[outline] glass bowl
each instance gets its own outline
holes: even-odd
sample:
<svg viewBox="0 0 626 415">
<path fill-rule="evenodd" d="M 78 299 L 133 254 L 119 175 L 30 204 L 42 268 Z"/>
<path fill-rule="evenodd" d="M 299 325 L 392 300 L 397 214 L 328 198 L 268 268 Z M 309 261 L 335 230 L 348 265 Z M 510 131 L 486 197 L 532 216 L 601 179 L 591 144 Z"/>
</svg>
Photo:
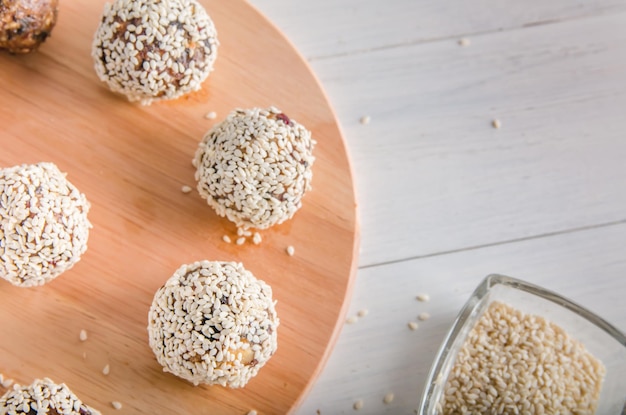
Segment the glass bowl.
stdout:
<svg viewBox="0 0 626 415">
<path fill-rule="evenodd" d="M 471 296 L 459 314 L 439 350 L 428 376 L 418 413 L 422 415 L 443 414 L 438 406 L 450 373 L 458 354 L 469 334 L 490 304 L 497 301 L 508 305 L 526 314 L 540 316 L 562 328 L 573 338 L 584 344 L 588 351 L 605 365 L 606 371 L 601 390 L 596 413 L 603 415 L 626 415 L 626 335 L 595 314 L 557 294 L 517 279 L 500 275 L 489 275 L 484 279 Z"/>
</svg>

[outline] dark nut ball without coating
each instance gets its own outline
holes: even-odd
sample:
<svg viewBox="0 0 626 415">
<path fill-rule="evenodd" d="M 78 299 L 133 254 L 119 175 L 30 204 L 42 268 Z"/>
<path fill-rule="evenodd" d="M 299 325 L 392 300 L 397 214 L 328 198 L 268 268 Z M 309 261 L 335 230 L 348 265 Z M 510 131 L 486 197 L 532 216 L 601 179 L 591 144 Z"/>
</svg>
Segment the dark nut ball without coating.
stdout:
<svg viewBox="0 0 626 415">
<path fill-rule="evenodd" d="M 0 49 L 7 49 L 10 53 L 23 54 L 28 53 L 38 48 L 50 34 L 56 23 L 58 10 L 58 0 L 0 0 Z"/>
</svg>

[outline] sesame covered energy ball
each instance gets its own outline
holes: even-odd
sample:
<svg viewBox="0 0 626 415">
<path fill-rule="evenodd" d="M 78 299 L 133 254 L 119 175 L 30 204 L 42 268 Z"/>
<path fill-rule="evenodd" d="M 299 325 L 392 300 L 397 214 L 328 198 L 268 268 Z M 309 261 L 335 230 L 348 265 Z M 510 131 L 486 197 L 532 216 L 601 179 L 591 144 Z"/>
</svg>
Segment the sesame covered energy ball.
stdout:
<svg viewBox="0 0 626 415">
<path fill-rule="evenodd" d="M 172 373 L 193 383 L 218 384 L 235 388 L 244 386 L 273 355 L 277 347 L 277 328 L 279 324 L 270 286 L 256 278 L 239 263 L 203 261 L 181 266 L 156 294 L 149 312 L 149 343 L 164 371 Z"/>
<path fill-rule="evenodd" d="M 100 412 L 82 403 L 80 399 L 64 384 L 56 384 L 47 377 L 42 380 L 36 380 L 30 385 L 26 386 L 14 385 L 12 389 L 5 393 L 0 399 L 0 415 L 31 415 L 35 414 L 40 415 L 100 415 Z"/>
<path fill-rule="evenodd" d="M 195 176 L 199 193 L 220 216 L 225 216 L 240 228 L 252 228 L 265 229 L 290 219 L 302 205 L 302 198 L 310 186 L 314 158 L 312 153 L 315 143 L 308 130 L 276 108 L 238 109 L 230 113 L 226 119 L 212 128 L 203 138 L 195 155 L 193 162 L 197 169 Z"/>
<path fill-rule="evenodd" d="M 0 276 L 17 286 L 37 286 L 48 282 L 72 267 L 86 250 L 90 223 L 87 216 L 90 206 L 84 194 L 80 193 L 76 187 L 72 185 L 53 163 L 40 163 L 32 165 L 24 165 L 0 169 Z"/>
<path fill-rule="evenodd" d="M 217 56 L 217 48 L 218 44 L 215 26 L 204 8 L 195 0 L 116 0 L 112 5 L 106 4 L 101 22 L 95 34 L 92 51 L 97 75 L 115 92 L 125 94 L 130 101 L 139 101 L 143 104 L 149 104 L 155 100 L 175 99 L 189 92 L 198 90 L 213 68 L 213 64 Z"/>
</svg>

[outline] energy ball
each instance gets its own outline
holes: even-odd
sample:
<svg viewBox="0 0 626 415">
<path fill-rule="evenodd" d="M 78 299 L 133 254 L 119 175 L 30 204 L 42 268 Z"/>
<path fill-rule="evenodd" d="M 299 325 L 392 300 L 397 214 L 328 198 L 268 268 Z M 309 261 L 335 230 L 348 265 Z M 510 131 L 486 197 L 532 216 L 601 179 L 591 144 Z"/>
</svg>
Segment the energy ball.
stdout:
<svg viewBox="0 0 626 415">
<path fill-rule="evenodd" d="M 116 0 L 112 5 L 106 4 L 101 22 L 95 34 L 92 50 L 97 75 L 102 81 L 106 82 L 112 91 L 126 95 L 129 101 L 139 101 L 145 105 L 157 100 L 176 99 L 190 92 L 198 90 L 211 71 L 217 55 L 218 42 L 215 26 L 204 8 L 195 0 Z"/>
<path fill-rule="evenodd" d="M 82 403 L 80 399 L 64 384 L 56 384 L 47 377 L 42 380 L 35 380 L 31 385 L 25 386 L 16 385 L 0 398 L 0 415 L 31 415 L 35 414 L 40 415 L 100 415 L 100 412 Z"/>
<path fill-rule="evenodd" d="M 91 225 L 87 217 L 90 205 L 86 198 L 53 163 L 40 163 L 31 165 L 24 165 L 0 169 L 0 276 L 15 285 L 25 287 L 44 285 L 72 267 L 86 250 L 89 231 Z"/>
<path fill-rule="evenodd" d="M 50 34 L 56 23 L 58 11 L 58 0 L 0 0 L 0 49 L 7 49 L 10 53 L 21 54 L 28 53 L 38 48 Z"/>
<path fill-rule="evenodd" d="M 250 228 L 265 229 L 290 219 L 302 205 L 302 198 L 311 187 L 312 166 L 315 159 L 312 153 L 316 142 L 311 138 L 311 132 L 275 107 L 264 109 L 237 109 L 230 113 L 227 118 L 207 132 L 200 143 L 193 161 L 198 192 L 220 216 L 226 217 L 240 228 Z"/>
<path fill-rule="evenodd" d="M 181 266 L 167 282 L 156 293 L 149 312 L 149 344 L 164 370 L 195 384 L 217 384 L 234 388 L 244 387 L 266 363 L 277 350 L 277 328 L 279 324 L 270 286 L 254 277 L 241 263 L 201 261 Z"/>
</svg>

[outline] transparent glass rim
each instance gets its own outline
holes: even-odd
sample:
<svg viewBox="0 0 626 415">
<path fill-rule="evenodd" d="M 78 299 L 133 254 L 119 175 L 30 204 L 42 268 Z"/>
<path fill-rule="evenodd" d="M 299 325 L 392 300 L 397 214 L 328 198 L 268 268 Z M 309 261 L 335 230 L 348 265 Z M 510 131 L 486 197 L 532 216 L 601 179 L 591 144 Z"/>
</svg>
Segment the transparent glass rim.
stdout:
<svg viewBox="0 0 626 415">
<path fill-rule="evenodd" d="M 502 285 L 526 292 L 559 305 L 587 320 L 604 331 L 622 345 L 626 347 L 626 335 L 614 326 L 594 313 L 570 300 L 556 293 L 533 284 L 511 277 L 499 274 L 491 274 L 484 278 L 474 291 L 457 316 L 438 351 L 434 361 L 428 374 L 418 411 L 419 415 L 432 415 L 425 412 L 430 408 L 439 383 L 436 377 L 442 370 L 448 358 L 453 345 L 467 321 L 473 314 L 482 301 L 495 286 Z"/>
</svg>

